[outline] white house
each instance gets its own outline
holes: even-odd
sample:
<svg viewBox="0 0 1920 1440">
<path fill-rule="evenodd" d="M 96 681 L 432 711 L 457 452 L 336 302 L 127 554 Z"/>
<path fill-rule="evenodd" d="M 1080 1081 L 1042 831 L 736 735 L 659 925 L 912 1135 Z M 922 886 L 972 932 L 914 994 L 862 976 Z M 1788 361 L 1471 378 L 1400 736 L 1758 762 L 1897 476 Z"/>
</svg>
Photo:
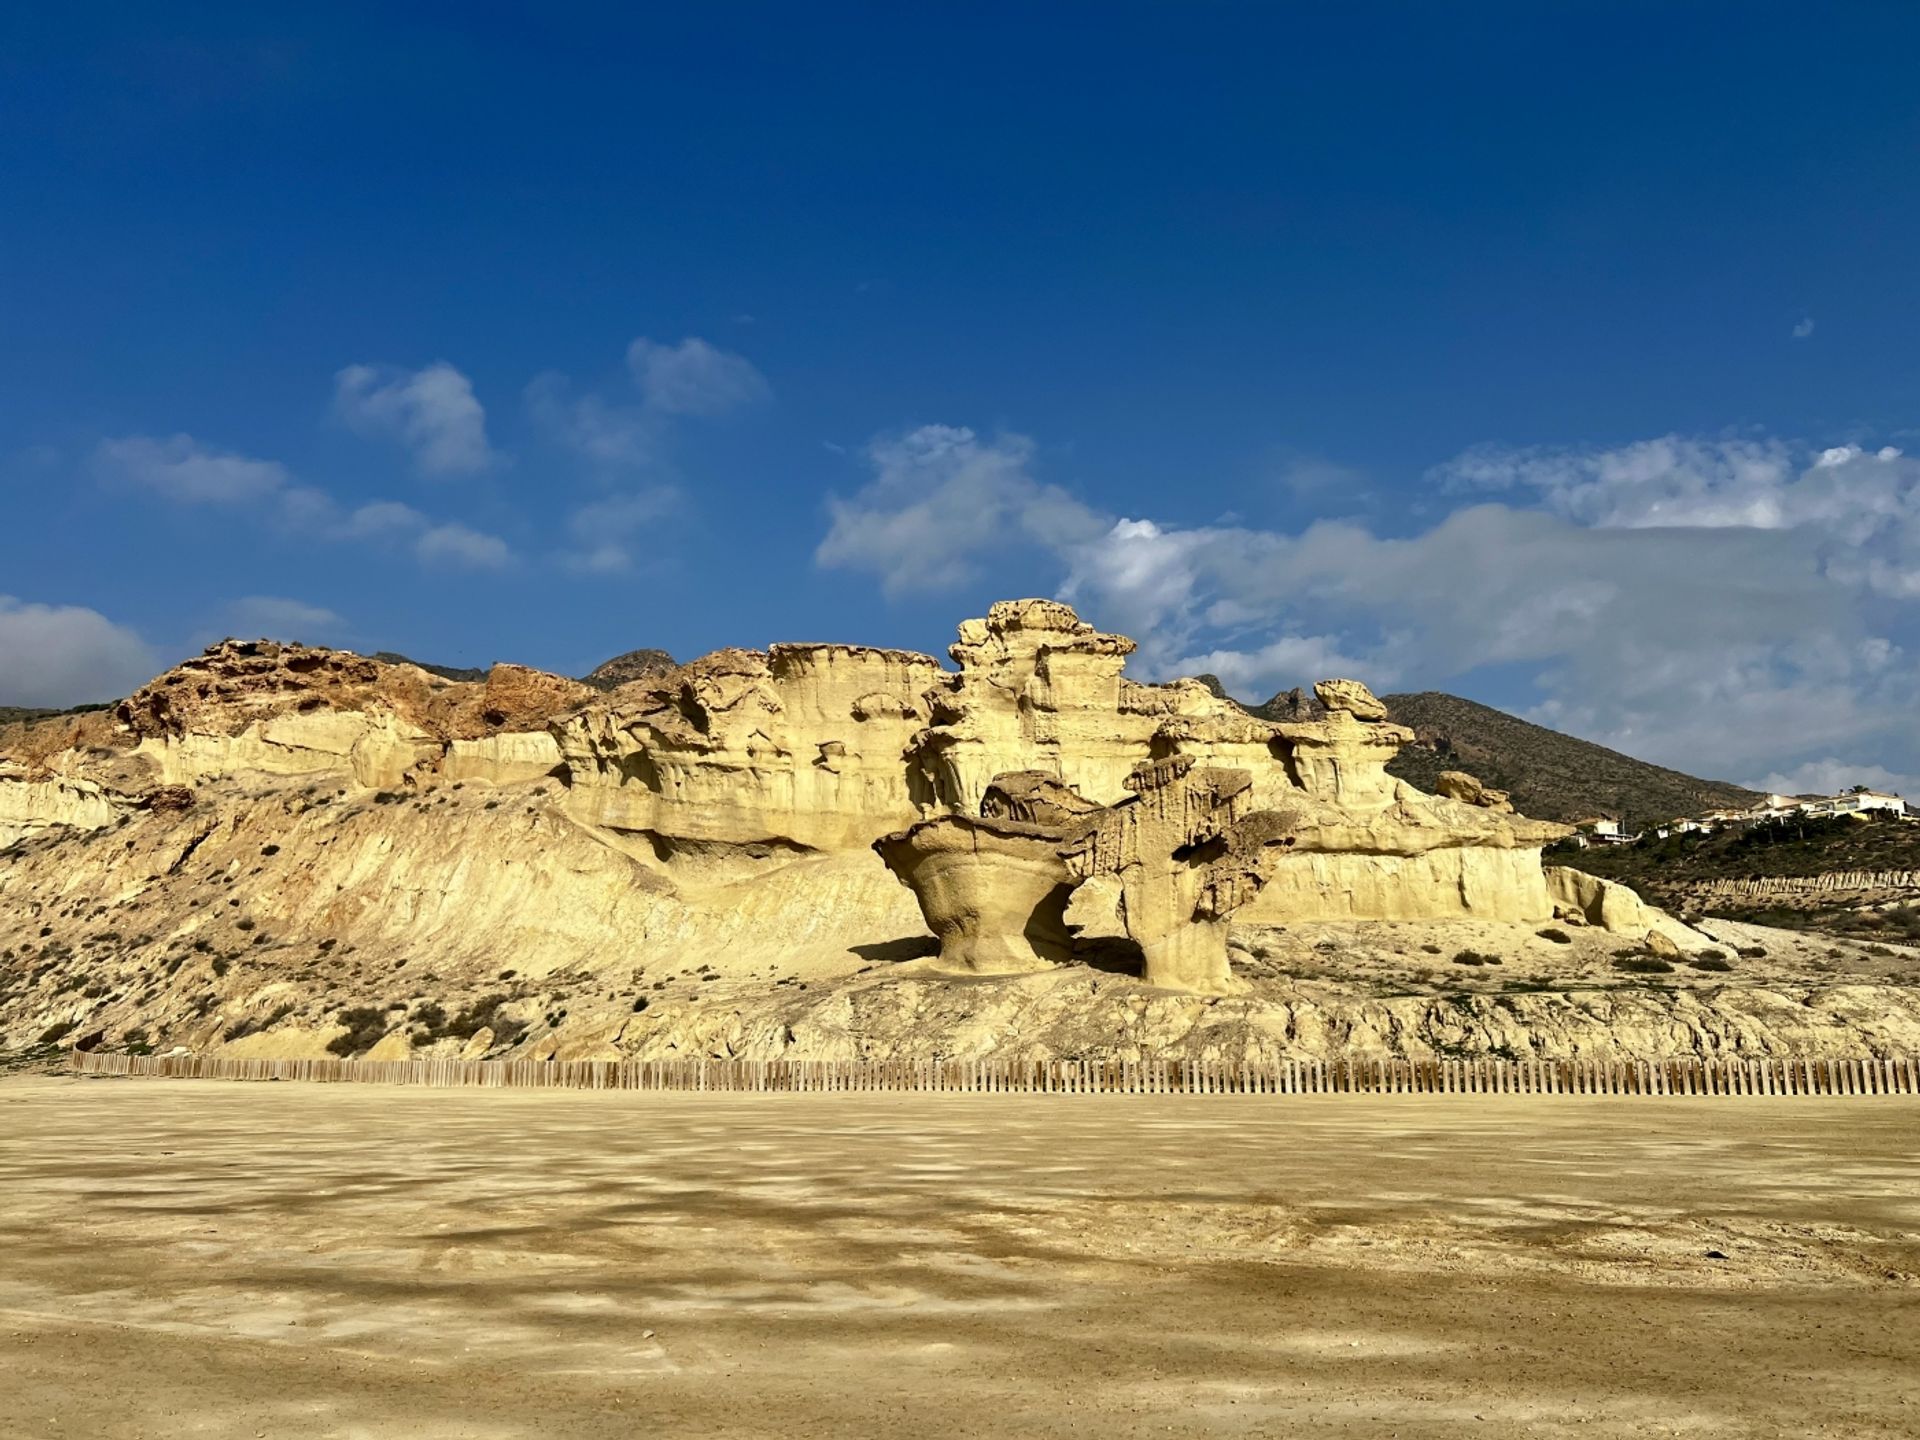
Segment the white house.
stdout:
<svg viewBox="0 0 1920 1440">
<path fill-rule="evenodd" d="M 1866 789 L 1862 789 L 1834 797 L 1825 804 L 1831 805 L 1830 814 L 1846 814 L 1885 813 L 1904 817 L 1908 807 L 1901 796 Z"/>
<path fill-rule="evenodd" d="M 1628 843 L 1639 837 L 1627 833 L 1621 821 L 1608 817 L 1593 817 L 1575 822 L 1576 829 L 1588 836 L 1596 843 L 1611 844 Z"/>
<path fill-rule="evenodd" d="M 1750 822 L 1794 818 L 1819 819 L 1850 815 L 1861 816 L 1879 813 L 1904 818 L 1914 811 L 1899 795 L 1864 788 L 1834 796 L 1806 800 L 1770 794 L 1742 817 Z"/>
</svg>

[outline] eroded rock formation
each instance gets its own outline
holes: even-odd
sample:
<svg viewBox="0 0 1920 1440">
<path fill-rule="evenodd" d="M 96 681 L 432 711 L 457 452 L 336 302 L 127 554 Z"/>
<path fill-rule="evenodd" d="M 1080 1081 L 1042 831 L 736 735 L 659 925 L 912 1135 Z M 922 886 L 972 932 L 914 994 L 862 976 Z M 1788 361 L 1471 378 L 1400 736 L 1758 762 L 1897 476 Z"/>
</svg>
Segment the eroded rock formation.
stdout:
<svg viewBox="0 0 1920 1440">
<path fill-rule="evenodd" d="M 0 739 L 0 903 L 41 933 L 4 960 L 26 968 L 0 1018 L 0 1033 L 167 1034 L 192 1047 L 288 1045 L 275 1031 L 304 1022 L 302 1045 L 384 1045 L 380 1053 L 633 1054 L 665 983 L 806 986 L 916 958 L 915 984 L 939 985 L 941 972 L 1027 975 L 1004 984 L 1097 987 L 1132 964 L 1155 993 L 1239 991 L 1259 978 L 1245 937 L 1355 921 L 1447 926 L 1512 928 L 1524 944 L 1557 912 L 1638 936 L 1659 928 L 1686 950 L 1688 932 L 1622 891 L 1544 872 L 1539 849 L 1565 828 L 1523 819 L 1484 788 L 1429 795 L 1385 772 L 1407 735 L 1358 681 L 1325 681 L 1276 720 L 1259 719 L 1199 681 L 1141 684 L 1123 673 L 1132 645 L 1049 600 L 1017 600 L 961 625 L 949 669 L 929 655 L 835 643 L 727 650 L 600 688 L 505 664 L 472 679 L 310 647 L 226 641 L 141 689 L 108 715 L 40 720 Z M 778 1053 L 781 1010 L 734 996 L 741 1019 L 728 1053 Z M 816 992 L 806 1012 L 857 1047 L 861 1015 Z M 340 1035 L 319 1022 L 337 996 L 354 996 L 359 1018 Z M 455 978 L 466 988 L 467 1018 L 432 998 Z M 398 974 L 409 989 L 380 995 L 378 976 Z"/>
<path fill-rule="evenodd" d="M 1121 925 L 1142 950 L 1144 980 L 1163 987 L 1221 993 L 1233 984 L 1227 950 L 1227 917 L 1255 894 L 1266 878 L 1264 851 L 1269 842 L 1291 843 L 1281 811 L 1252 812 L 1253 780 L 1247 771 L 1198 766 L 1190 757 L 1176 756 L 1140 765 L 1128 779 L 1135 796 L 1101 812 L 1063 851 L 1071 870 L 1082 880 L 1109 878 Z"/>
<path fill-rule="evenodd" d="M 1042 771 L 1024 771 L 1000 776 L 983 792 L 980 815 L 946 814 L 922 821 L 876 840 L 872 847 L 889 869 L 912 891 L 931 932 L 940 942 L 939 960 L 945 968 L 972 973 L 1020 973 L 1068 961 L 1073 944 L 1064 913 L 1075 881 L 1062 850 L 1100 808 Z"/>
<path fill-rule="evenodd" d="M 929 718 L 924 694 L 943 673 L 932 656 L 838 644 L 791 644 L 764 651 L 724 650 L 628 686 L 552 725 L 571 783 L 571 809 L 583 822 L 643 838 L 669 852 L 678 844 L 778 847 L 820 852 L 865 850 L 877 835 L 934 812 L 905 752 Z"/>
</svg>

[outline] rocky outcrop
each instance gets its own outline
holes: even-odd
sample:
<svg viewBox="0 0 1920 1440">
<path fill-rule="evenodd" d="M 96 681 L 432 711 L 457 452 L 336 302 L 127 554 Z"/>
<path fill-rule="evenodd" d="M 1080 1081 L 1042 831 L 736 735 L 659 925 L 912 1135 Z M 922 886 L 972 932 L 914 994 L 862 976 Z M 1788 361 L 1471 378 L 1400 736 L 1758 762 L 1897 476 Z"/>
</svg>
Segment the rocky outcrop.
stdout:
<svg viewBox="0 0 1920 1440">
<path fill-rule="evenodd" d="M 1319 681 L 1314 685 L 1314 694 L 1326 711 L 1350 714 L 1359 720 L 1371 722 L 1384 721 L 1390 719 L 1387 707 L 1360 681 L 1336 678 Z"/>
<path fill-rule="evenodd" d="M 949 654 L 960 668 L 930 691 L 931 724 L 914 740 L 915 758 L 931 803 L 958 812 L 977 812 L 987 786 L 1001 773 L 1034 769 L 1054 776 L 1089 800 L 1108 805 L 1126 796 L 1126 778 L 1152 751 L 1153 737 L 1169 715 L 1239 713 L 1193 681 L 1166 687 L 1136 685 L 1121 675 L 1134 643 L 1125 637 L 1097 631 L 1066 606 L 1046 599 L 997 602 L 985 618 L 963 621 Z"/>
<path fill-rule="evenodd" d="M 1128 1006 L 1193 1008 L 1264 985 L 1268 1017 L 1289 971 L 1261 971 L 1249 937 L 1372 924 L 1430 926 L 1421 954 L 1531 945 L 1557 907 L 1588 922 L 1579 945 L 1597 951 L 1604 927 L 1701 943 L 1631 895 L 1543 871 L 1539 850 L 1566 828 L 1524 819 L 1482 787 L 1429 795 L 1386 770 L 1409 736 L 1358 681 L 1325 682 L 1277 721 L 1247 713 L 1198 681 L 1140 684 L 1123 673 L 1133 642 L 1095 629 L 1055 601 L 1019 599 L 961 624 L 950 669 L 920 653 L 824 642 L 726 650 L 602 689 L 505 664 L 474 681 L 307 647 L 227 642 L 160 678 L 67 748 L 18 750 L 0 786 L 0 904 L 41 928 L 0 1029 L 27 1040 L 69 1022 L 110 1033 L 161 1032 L 188 1046 L 257 1045 L 276 1028 L 323 1047 L 385 1044 L 388 1053 L 630 1054 L 668 1043 L 651 1019 L 685 990 L 679 1045 L 725 1033 L 735 1053 L 780 1054 L 785 1016 L 852 1026 L 872 997 L 851 979 L 911 961 L 916 986 L 1065 980 L 1049 996 L 1125 979 Z M 967 1030 L 999 1012 L 984 998 L 971 1021 L 944 999 L 926 1002 L 959 1026 L 942 1040 L 891 1029 L 872 1041 L 889 1054 L 1018 1044 Z M 1102 1003 L 1108 1037 L 1159 1034 Z M 729 1005 L 743 1028 L 710 1030 L 702 1005 Z"/>
<path fill-rule="evenodd" d="M 1227 918 L 1257 892 L 1264 880 L 1263 849 L 1270 840 L 1286 845 L 1285 818 L 1274 811 L 1252 816 L 1253 782 L 1248 772 L 1199 766 L 1189 757 L 1176 756 L 1142 765 L 1128 778 L 1134 797 L 1104 810 L 1061 852 L 1077 879 L 1107 879 L 1124 932 L 1142 949 L 1142 977 L 1152 986 L 1222 994 L 1233 984 L 1227 952 Z"/>
<path fill-rule="evenodd" d="M 459 691 L 453 702 L 431 708 L 428 722 L 451 738 L 472 738 L 504 732 L 534 732 L 544 730 L 549 720 L 598 698 L 593 687 L 559 675 L 509 663 L 496 663 L 489 671 L 480 693 Z"/>
<path fill-rule="evenodd" d="M 103 831 L 45 831 L 1 856 L 0 1053 L 99 1037 L 104 1046 L 272 1055 L 353 1052 L 415 1057 L 857 1059 L 1207 1059 L 1223 1063 L 1337 1056 L 1611 1058 L 1909 1055 L 1920 1052 L 1920 988 L 1885 978 L 1914 974 L 1914 952 L 1885 961 L 1847 943 L 1728 923 L 1714 926 L 1734 970 L 1700 972 L 1683 965 L 1644 984 L 1611 965 L 1622 939 L 1593 927 L 1569 927 L 1567 944 L 1535 936 L 1535 928 L 1478 921 L 1247 925 L 1243 905 L 1228 925 L 1235 986 L 1223 996 L 1150 985 L 1119 969 L 1113 948 L 1018 975 L 931 974 L 915 900 L 869 852 L 793 857 L 747 877 L 697 884 L 684 866 L 634 858 L 570 819 L 558 780 L 501 788 L 444 785 L 387 800 L 291 778 L 240 789 L 215 781 L 187 810 L 139 811 Z M 1467 948 L 1505 957 L 1499 968 L 1448 963 Z"/>
<path fill-rule="evenodd" d="M 93 781 L 55 776 L 32 778 L 24 768 L 0 762 L 0 848 L 52 829 L 96 830 L 107 827 L 138 807 L 135 799 L 104 788 Z"/>
<path fill-rule="evenodd" d="M 942 673 L 932 656 L 849 645 L 778 645 L 768 651 L 724 650 L 612 694 L 607 701 L 555 724 L 554 733 L 571 782 L 570 809 L 584 823 L 664 840 L 741 846 L 775 844 L 810 851 L 864 851 L 877 836 L 931 813 L 907 747 L 928 720 L 923 694 Z"/>
<path fill-rule="evenodd" d="M 584 683 L 598 689 L 607 690 L 623 685 L 670 673 L 677 668 L 677 663 L 669 653 L 658 649 L 642 648 L 629 651 L 605 661 L 584 677 Z"/>
<path fill-rule="evenodd" d="M 171 784 L 236 774 L 338 776 L 370 789 L 392 789 L 415 782 L 450 758 L 454 778 L 509 782 L 549 773 L 560 761 L 547 726 L 554 717 L 576 708 L 599 693 L 580 682 L 515 664 L 496 664 L 479 683 L 453 680 L 405 662 L 375 660 L 345 652 L 272 642 L 228 640 L 175 668 L 113 707 L 121 731 Z"/>
<path fill-rule="evenodd" d="M 1611 933 L 1634 936 L 1657 935 L 1680 951 L 1696 951 L 1712 945 L 1710 939 L 1646 903 L 1629 887 L 1567 867 L 1546 867 L 1547 886 L 1555 904 L 1555 916 L 1602 928 Z"/>
<path fill-rule="evenodd" d="M 1275 723 L 1249 715 L 1198 682 L 1137 686 L 1120 674 L 1131 642 L 1096 631 L 1056 602 L 1026 601 L 997 604 L 983 620 L 964 622 L 952 655 L 961 668 L 926 695 L 933 722 L 913 738 L 907 755 L 924 779 L 908 796 L 932 816 L 875 846 L 919 896 L 951 962 L 980 949 L 979 929 L 994 916 L 1016 936 L 1044 890 L 1037 877 L 1016 889 L 1017 914 L 989 904 L 996 868 L 1038 877 L 1047 840 L 1057 835 L 1077 881 L 1095 886 L 1066 916 L 1071 924 L 1097 924 L 1110 912 L 1113 931 L 1139 943 L 1156 983 L 1216 991 L 1227 987 L 1226 915 L 1244 905 L 1252 924 L 1313 919 L 1417 919 L 1463 917 L 1536 922 L 1552 915 L 1538 848 L 1567 831 L 1516 817 L 1499 793 L 1457 785 L 1457 798 L 1425 795 L 1388 774 L 1386 766 L 1411 733 L 1384 720 L 1386 708 L 1357 680 L 1326 681 L 1317 686 L 1317 719 Z M 1015 833 L 977 825 L 1007 764 L 1047 777 L 1081 809 Z M 1231 854 L 1233 885 L 1221 884 L 1212 866 Z M 1023 960 L 1044 958 L 1016 938 L 1007 941 Z"/>
<path fill-rule="evenodd" d="M 542 730 L 529 732 L 508 731 L 475 739 L 456 739 L 449 742 L 439 768 L 443 777 L 452 781 L 479 781 L 497 785 L 512 784 L 553 775 L 565 770 L 558 742 L 550 732 Z"/>
<path fill-rule="evenodd" d="M 1460 771 L 1441 771 L 1436 780 L 1436 793 L 1459 802 L 1511 814 L 1514 808 L 1507 792 L 1487 787 L 1473 775 Z"/>
</svg>

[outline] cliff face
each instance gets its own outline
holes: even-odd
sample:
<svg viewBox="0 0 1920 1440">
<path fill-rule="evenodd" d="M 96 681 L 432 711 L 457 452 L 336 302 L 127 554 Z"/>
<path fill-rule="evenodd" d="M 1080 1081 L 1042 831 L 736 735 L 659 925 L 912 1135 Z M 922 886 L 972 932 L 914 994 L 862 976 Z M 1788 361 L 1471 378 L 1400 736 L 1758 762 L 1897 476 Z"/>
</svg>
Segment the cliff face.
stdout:
<svg viewBox="0 0 1920 1440">
<path fill-rule="evenodd" d="M 1257 720 L 1194 681 L 1146 687 L 1123 676 L 1130 641 L 1096 631 L 1057 603 L 1023 600 L 962 624 L 950 671 L 927 655 L 831 643 L 725 651 L 603 691 L 510 665 L 472 681 L 308 647 L 226 643 L 142 688 L 106 717 L 44 721 L 8 735 L 0 789 L 0 1051 L 68 1043 L 264 1053 L 793 1056 L 1131 1054 L 1166 1048 L 1197 1056 L 1368 1053 L 1698 1053 L 1721 1047 L 1860 1049 L 1869 1011 L 1885 1019 L 1875 1046 L 1912 1038 L 1910 991 L 1880 993 L 1894 971 L 1822 972 L 1790 943 L 1718 971 L 1675 967 L 1668 994 L 1615 973 L 1607 916 L 1647 911 L 1549 891 L 1538 849 L 1562 828 L 1521 819 L 1492 792 L 1426 795 L 1385 770 L 1407 736 L 1360 687 L 1341 681 L 1284 723 Z M 1026 974 L 956 981 L 950 960 L 966 953 Z M 874 841 L 930 832 L 883 862 Z M 1002 860 L 1024 874 L 1025 901 L 1000 881 Z M 1714 943 L 1676 926 L 1683 951 Z"/>
<path fill-rule="evenodd" d="M 724 651 L 615 693 L 554 725 L 571 786 L 571 811 L 585 822 L 669 849 L 677 845 L 787 847 L 813 852 L 863 848 L 880 834 L 940 814 L 975 815 L 995 778 L 1011 773 L 1042 772 L 1099 806 L 1126 801 L 1133 772 L 1145 762 L 1176 755 L 1248 773 L 1252 808 L 1288 812 L 1292 841 L 1269 857 L 1273 875 L 1252 919 L 1474 916 L 1514 920 L 1551 918 L 1537 849 L 1564 829 L 1417 791 L 1384 770 L 1408 736 L 1350 693 L 1320 720 L 1281 725 L 1252 719 L 1196 681 L 1146 687 L 1123 677 L 1131 640 L 1097 631 L 1056 601 L 998 603 L 985 618 L 962 622 L 951 674 L 926 655 L 843 646 L 777 646 L 769 652 Z"/>
<path fill-rule="evenodd" d="M 629 651 L 605 661 L 584 677 L 584 683 L 602 689 L 610 689 L 655 675 L 667 674 L 676 668 L 676 663 L 671 655 L 659 649 L 644 648 Z"/>
<path fill-rule="evenodd" d="M 924 655 L 840 645 L 781 645 L 767 652 L 728 650 L 611 692 L 605 701 L 555 723 L 554 730 L 571 785 L 571 810 L 587 823 L 647 841 L 667 852 L 682 846 L 771 848 L 819 852 L 862 848 L 878 833 L 916 817 L 921 799 L 912 792 L 905 748 L 928 718 L 923 693 L 941 673 L 935 660 Z"/>
</svg>

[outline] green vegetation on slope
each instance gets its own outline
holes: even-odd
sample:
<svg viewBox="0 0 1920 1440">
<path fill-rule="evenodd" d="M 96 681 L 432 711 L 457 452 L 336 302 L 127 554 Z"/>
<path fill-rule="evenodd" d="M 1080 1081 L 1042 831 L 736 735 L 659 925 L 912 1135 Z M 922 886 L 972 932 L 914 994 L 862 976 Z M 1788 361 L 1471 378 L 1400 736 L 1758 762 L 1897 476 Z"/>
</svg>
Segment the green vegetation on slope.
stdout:
<svg viewBox="0 0 1920 1440">
<path fill-rule="evenodd" d="M 1785 819 L 1749 828 L 1580 850 L 1555 846 L 1548 859 L 1630 886 L 1653 903 L 1672 910 L 1695 910 L 1701 889 L 1713 881 L 1805 877 L 1851 871 L 1920 871 L 1920 824 L 1889 818 Z M 1811 929 L 1906 944 L 1920 943 L 1920 909 L 1857 910 L 1858 897 L 1845 892 L 1817 892 L 1789 903 L 1779 900 L 1746 903 L 1716 902 L 1706 906 L 1707 913 L 1754 923 Z"/>
</svg>

